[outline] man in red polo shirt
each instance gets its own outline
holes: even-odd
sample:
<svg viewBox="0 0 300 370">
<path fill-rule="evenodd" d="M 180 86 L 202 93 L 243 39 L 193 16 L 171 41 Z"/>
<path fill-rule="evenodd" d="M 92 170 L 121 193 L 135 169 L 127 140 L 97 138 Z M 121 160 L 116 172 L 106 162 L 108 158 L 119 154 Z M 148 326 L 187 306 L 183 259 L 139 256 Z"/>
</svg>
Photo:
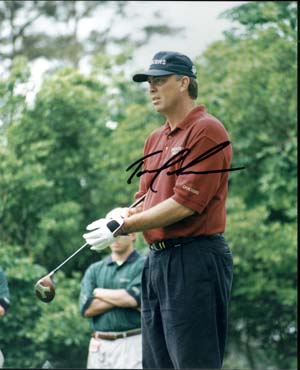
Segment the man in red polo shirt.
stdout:
<svg viewBox="0 0 300 370">
<path fill-rule="evenodd" d="M 151 133 L 145 143 L 143 160 L 137 163 L 143 167 L 138 174 L 140 178 L 139 190 L 135 195 L 136 199 L 145 196 L 143 203 L 134 209 L 123 210 L 123 217 L 117 214 L 114 220 L 100 219 L 87 228 L 92 231 L 84 236 L 87 242 L 95 248 L 102 248 L 115 237 L 122 234 L 142 231 L 150 249 L 144 268 L 142 280 L 142 322 L 143 368 L 179 368 L 220 369 L 222 365 L 227 334 L 227 324 L 228 308 L 233 272 L 232 254 L 224 237 L 226 218 L 225 204 L 228 188 L 228 177 L 232 156 L 229 134 L 218 119 L 206 112 L 205 107 L 194 105 L 198 92 L 195 67 L 188 57 L 179 53 L 162 51 L 155 55 L 149 70 L 133 76 L 134 82 L 148 82 L 150 95 L 154 108 L 166 118 L 166 124 Z"/>
</svg>

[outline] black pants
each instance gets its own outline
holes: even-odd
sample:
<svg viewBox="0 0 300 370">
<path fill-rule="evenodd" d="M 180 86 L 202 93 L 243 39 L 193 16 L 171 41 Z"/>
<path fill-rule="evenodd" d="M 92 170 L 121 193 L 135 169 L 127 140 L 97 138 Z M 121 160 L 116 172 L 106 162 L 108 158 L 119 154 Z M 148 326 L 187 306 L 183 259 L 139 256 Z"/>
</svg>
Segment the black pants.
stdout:
<svg viewBox="0 0 300 370">
<path fill-rule="evenodd" d="M 213 239 L 201 238 L 183 245 L 160 251 L 150 251 L 145 264 L 142 279 L 142 333 L 143 369 L 185 369 L 221 369 L 223 361 L 227 329 L 228 306 L 233 274 L 232 254 L 223 236 Z"/>
</svg>

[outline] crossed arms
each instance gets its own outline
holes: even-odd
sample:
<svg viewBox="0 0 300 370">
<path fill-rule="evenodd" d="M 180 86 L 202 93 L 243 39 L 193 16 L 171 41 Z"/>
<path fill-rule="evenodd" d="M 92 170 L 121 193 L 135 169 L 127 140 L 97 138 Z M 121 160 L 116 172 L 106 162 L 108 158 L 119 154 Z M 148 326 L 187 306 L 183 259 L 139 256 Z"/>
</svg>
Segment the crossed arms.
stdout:
<svg viewBox="0 0 300 370">
<path fill-rule="evenodd" d="M 115 306 L 120 307 L 129 307 L 139 309 L 137 301 L 124 289 L 113 289 L 95 288 L 93 292 L 94 299 L 91 302 L 87 309 L 85 310 L 83 315 L 86 317 L 92 317 L 103 313 L 111 309 Z"/>
</svg>

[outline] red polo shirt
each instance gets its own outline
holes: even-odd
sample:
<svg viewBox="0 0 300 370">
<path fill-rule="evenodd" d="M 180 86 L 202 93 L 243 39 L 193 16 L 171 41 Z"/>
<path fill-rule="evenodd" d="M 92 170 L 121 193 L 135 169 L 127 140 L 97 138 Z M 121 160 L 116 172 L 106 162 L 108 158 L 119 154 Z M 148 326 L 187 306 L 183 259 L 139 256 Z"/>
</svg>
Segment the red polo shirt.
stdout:
<svg viewBox="0 0 300 370">
<path fill-rule="evenodd" d="M 176 223 L 166 227 L 148 230 L 143 233 L 146 241 L 150 244 L 154 242 L 177 237 L 207 235 L 218 233 L 225 231 L 226 215 L 225 202 L 228 189 L 228 180 L 229 172 L 221 172 L 200 174 L 196 172 L 225 169 L 229 169 L 232 157 L 232 150 L 231 145 L 221 144 L 230 141 L 229 135 L 220 121 L 205 111 L 205 107 L 201 105 L 194 108 L 178 126 L 172 132 L 168 122 L 151 133 L 145 143 L 144 156 L 157 152 L 144 160 L 143 169 L 144 173 L 140 178 L 139 190 L 135 195 L 136 199 L 147 193 L 143 204 L 144 210 L 148 209 L 168 198 L 172 198 L 179 203 L 196 211 L 196 213 Z M 180 153 L 175 158 L 176 153 Z M 216 153 L 209 156 L 212 152 Z"/>
</svg>

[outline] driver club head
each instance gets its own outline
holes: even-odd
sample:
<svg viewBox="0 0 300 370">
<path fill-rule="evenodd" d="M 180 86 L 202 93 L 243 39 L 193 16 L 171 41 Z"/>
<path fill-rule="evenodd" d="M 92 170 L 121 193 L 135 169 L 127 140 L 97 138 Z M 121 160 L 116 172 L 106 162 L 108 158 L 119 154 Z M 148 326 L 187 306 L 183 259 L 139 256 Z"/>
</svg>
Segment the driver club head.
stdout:
<svg viewBox="0 0 300 370">
<path fill-rule="evenodd" d="M 55 295 L 55 289 L 52 281 L 50 276 L 46 274 L 46 276 L 39 279 L 34 288 L 36 296 L 43 302 L 48 303 L 52 301 L 54 299 Z"/>
</svg>

